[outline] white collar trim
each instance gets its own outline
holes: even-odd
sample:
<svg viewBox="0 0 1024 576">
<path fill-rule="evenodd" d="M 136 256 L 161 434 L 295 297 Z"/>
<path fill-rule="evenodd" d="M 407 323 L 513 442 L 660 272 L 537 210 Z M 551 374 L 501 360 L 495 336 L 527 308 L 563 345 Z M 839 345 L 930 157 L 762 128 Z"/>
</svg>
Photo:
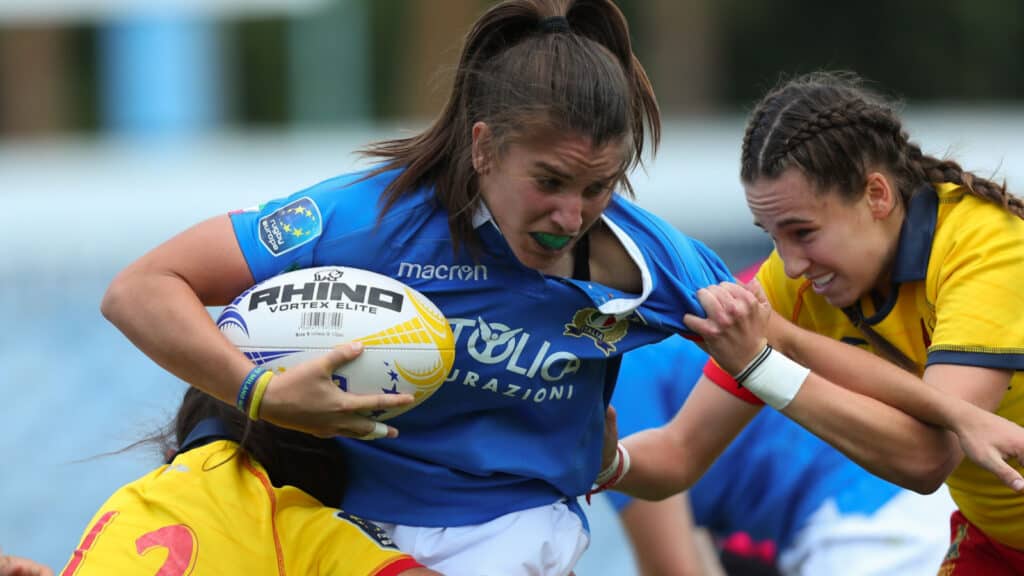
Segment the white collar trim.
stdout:
<svg viewBox="0 0 1024 576">
<path fill-rule="evenodd" d="M 486 204 L 486 203 L 481 200 L 478 205 L 472 217 L 472 223 L 474 230 L 489 222 L 494 222 L 493 217 Z M 494 227 L 497 228 L 496 222 Z"/>
<path fill-rule="evenodd" d="M 653 290 L 653 285 L 650 270 L 638 246 L 629 235 L 611 220 L 606 214 L 602 214 L 601 218 L 621 243 L 641 273 L 642 285 L 642 291 L 640 295 L 634 298 L 618 298 L 610 300 L 599 306 L 599 311 L 604 314 L 619 315 L 629 313 L 640 307 L 646 300 Z"/>
</svg>

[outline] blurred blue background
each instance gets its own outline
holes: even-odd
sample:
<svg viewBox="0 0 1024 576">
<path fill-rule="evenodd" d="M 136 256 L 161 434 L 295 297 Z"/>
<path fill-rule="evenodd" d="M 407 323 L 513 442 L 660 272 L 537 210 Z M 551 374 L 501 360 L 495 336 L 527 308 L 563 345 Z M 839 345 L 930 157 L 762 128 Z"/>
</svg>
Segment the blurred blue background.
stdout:
<svg viewBox="0 0 1024 576">
<path fill-rule="evenodd" d="M 154 432 L 173 416 L 184 386 L 148 360 L 98 314 L 99 299 L 114 273 L 148 249 L 203 218 L 286 194 L 356 166 L 351 151 L 370 141 L 420 128 L 441 105 L 463 32 L 486 2 L 474 0 L 192 0 L 38 0 L 31 2 L 0 0 L 0 197 L 6 214 L 0 246 L 0 315 L 7 329 L 0 334 L 0 399 L 0 548 L 61 568 L 95 510 L 116 488 L 160 463 L 152 446 L 106 456 Z M 634 176 L 639 202 L 719 251 L 732 267 L 747 266 L 768 251 L 768 240 L 751 225 L 736 174 L 745 109 L 780 76 L 821 67 L 851 67 L 907 97 L 907 126 L 928 154 L 957 156 L 967 169 L 1007 178 L 1013 190 L 1024 180 L 1024 111 L 1019 100 L 1024 76 L 1012 56 L 1021 52 L 1023 20 L 1017 2 L 990 2 L 979 8 L 957 1 L 940 8 L 912 0 L 886 9 L 887 19 L 866 19 L 872 8 L 860 2 L 858 10 L 794 0 L 755 5 L 707 0 L 638 0 L 620 3 L 632 23 L 638 51 L 654 81 L 666 119 L 664 144 L 656 160 Z M 593 543 L 577 574 L 634 574 L 627 544 L 605 501 L 593 506 Z M 985 36 L 961 32 L 983 13 L 990 15 Z"/>
</svg>

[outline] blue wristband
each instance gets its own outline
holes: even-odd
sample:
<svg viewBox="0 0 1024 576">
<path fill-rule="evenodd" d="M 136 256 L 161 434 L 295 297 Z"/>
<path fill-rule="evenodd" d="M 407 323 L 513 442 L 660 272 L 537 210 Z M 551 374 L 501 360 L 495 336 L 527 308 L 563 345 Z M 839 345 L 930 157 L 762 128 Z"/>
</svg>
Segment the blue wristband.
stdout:
<svg viewBox="0 0 1024 576">
<path fill-rule="evenodd" d="M 247 413 L 247 409 L 254 387 L 260 376 L 269 370 L 266 366 L 261 365 L 257 365 L 249 372 L 243 381 L 238 393 L 236 401 L 236 406 L 242 413 Z"/>
</svg>

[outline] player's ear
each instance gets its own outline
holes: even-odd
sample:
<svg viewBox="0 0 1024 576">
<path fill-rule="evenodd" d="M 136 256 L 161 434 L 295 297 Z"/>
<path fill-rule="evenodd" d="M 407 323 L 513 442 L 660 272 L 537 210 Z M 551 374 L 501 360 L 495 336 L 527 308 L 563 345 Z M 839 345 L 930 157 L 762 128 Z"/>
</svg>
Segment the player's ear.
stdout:
<svg viewBox="0 0 1024 576">
<path fill-rule="evenodd" d="M 480 175 L 484 175 L 488 173 L 490 169 L 493 156 L 493 146 L 494 140 L 491 130 L 485 122 L 479 121 L 472 126 L 472 159 L 474 170 Z"/>
<path fill-rule="evenodd" d="M 874 218 L 880 220 L 888 217 L 898 203 L 898 193 L 892 182 L 882 173 L 877 171 L 868 173 L 866 177 L 864 197 Z"/>
</svg>

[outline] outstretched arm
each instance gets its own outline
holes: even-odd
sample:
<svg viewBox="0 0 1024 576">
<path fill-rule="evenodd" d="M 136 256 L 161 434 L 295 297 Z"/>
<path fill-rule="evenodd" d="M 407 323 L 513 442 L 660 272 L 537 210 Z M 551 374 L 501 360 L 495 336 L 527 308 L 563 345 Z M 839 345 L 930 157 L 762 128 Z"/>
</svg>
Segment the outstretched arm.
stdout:
<svg viewBox="0 0 1024 576">
<path fill-rule="evenodd" d="M 743 428 L 757 413 L 760 408 L 738 399 L 705 378 L 701 377 L 693 391 L 673 419 L 662 427 L 641 431 L 627 437 L 622 442 L 631 455 L 631 469 L 613 489 L 647 500 L 657 500 L 667 498 L 692 486 Z"/>
<path fill-rule="evenodd" d="M 873 471 L 898 483 L 925 492 L 935 489 L 961 461 L 966 449 L 975 462 L 996 474 L 1009 486 L 1017 490 L 1024 490 L 1024 479 L 1004 461 L 1004 457 L 1019 456 L 1024 445 L 1024 429 L 994 414 L 1012 375 L 1008 371 L 938 363 L 927 368 L 922 379 L 865 351 L 802 329 L 775 316 L 788 333 L 783 349 L 798 362 L 815 370 L 799 393 L 802 398 L 785 409 L 784 413 Z M 823 413 L 831 414 L 828 419 L 815 416 Z"/>
<path fill-rule="evenodd" d="M 963 448 L 972 460 L 999 476 L 1004 483 L 1017 490 L 1024 490 L 1024 478 L 1005 462 L 1005 458 L 1024 456 L 1024 429 L 989 412 L 997 405 L 1010 375 L 1000 371 L 940 365 L 929 367 L 924 381 L 865 351 L 799 328 L 772 314 L 763 293 L 755 285 L 752 292 L 736 284 L 726 283 L 701 290 L 699 297 L 709 316 L 705 319 L 688 316 L 686 325 L 703 336 L 708 349 L 725 370 L 738 375 L 764 346 L 766 333 L 777 348 L 815 371 L 800 382 L 781 382 L 785 388 L 798 390 L 784 406 L 777 406 L 786 414 L 876 474 L 917 491 L 932 492 L 959 463 Z M 969 383 L 957 380 L 966 377 Z"/>
</svg>

